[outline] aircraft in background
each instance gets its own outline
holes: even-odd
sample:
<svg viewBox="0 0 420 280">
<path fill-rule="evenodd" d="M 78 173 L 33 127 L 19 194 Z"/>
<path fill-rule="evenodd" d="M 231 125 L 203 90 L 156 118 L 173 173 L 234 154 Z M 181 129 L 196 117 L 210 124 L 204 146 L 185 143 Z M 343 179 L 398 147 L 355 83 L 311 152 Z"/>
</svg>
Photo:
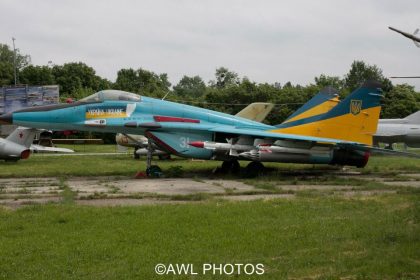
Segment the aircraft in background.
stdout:
<svg viewBox="0 0 420 280">
<path fill-rule="evenodd" d="M 133 154 L 135 159 L 139 159 L 141 155 L 142 156 L 147 155 L 148 140 L 145 136 L 141 135 L 127 134 L 117 133 L 116 136 L 116 141 L 117 145 L 125 147 L 129 147 L 134 148 L 134 150 Z M 168 159 L 170 158 L 170 154 L 166 152 L 159 150 L 157 146 L 153 144 L 153 156 L 159 156 L 159 159 Z"/>
<path fill-rule="evenodd" d="M 152 98 L 121 91 L 111 90 L 100 91 L 75 103 L 34 107 L 0 116 L 0 121 L 4 123 L 15 124 L 38 128 L 61 130 L 71 129 L 85 131 L 108 132 L 145 135 L 148 139 L 148 147 L 147 168 L 148 174 L 153 174 L 158 168 L 151 165 L 153 148 L 152 144 L 169 153 L 188 158 L 223 160 L 225 166 L 234 170 L 239 166 L 238 160 L 251 160 L 246 169 L 248 174 L 258 174 L 263 168 L 262 162 L 282 162 L 345 165 L 363 167 L 367 164 L 371 150 L 410 156 L 419 157 L 415 155 L 372 147 L 373 135 L 376 131 L 381 107 L 380 102 L 382 91 L 378 82 L 367 82 L 326 113 L 299 119 L 275 126 L 269 125 L 235 116 L 192 106 Z"/>
<path fill-rule="evenodd" d="M 74 150 L 66 148 L 53 147 L 49 147 L 41 145 L 36 144 L 32 144 L 30 147 L 30 150 L 35 153 L 74 153 Z"/>
<path fill-rule="evenodd" d="M 416 37 L 419 31 L 419 29 L 416 29 L 413 34 L 410 34 L 406 32 L 404 32 L 392 27 L 387 27 L 391 30 L 401 34 L 402 35 L 412 40 L 413 40 L 414 44 L 418 47 L 420 47 L 420 37 Z"/>
<path fill-rule="evenodd" d="M 22 127 L 18 127 L 6 138 L 0 138 L 0 159 L 8 161 L 17 161 L 21 159 L 26 159 L 31 155 L 31 151 L 36 152 L 60 152 L 64 153 L 75 152 L 72 150 L 63 148 L 47 147 L 39 145 L 32 144 L 34 139 L 36 135 L 39 131 L 37 129 Z"/>
<path fill-rule="evenodd" d="M 379 143 L 383 143 L 387 144 L 387 149 L 392 149 L 394 143 L 404 143 L 405 147 L 420 148 L 420 110 L 402 119 L 383 119 L 379 120 L 378 129 L 374 136 L 374 142 L 375 146 L 379 146 Z"/>
<path fill-rule="evenodd" d="M 21 159 L 26 159 L 31 155 L 30 147 L 35 137 L 37 130 L 28 128 L 19 127 L 13 131 L 7 138 L 0 138 L 0 159 L 8 161 L 17 161 Z"/>
</svg>

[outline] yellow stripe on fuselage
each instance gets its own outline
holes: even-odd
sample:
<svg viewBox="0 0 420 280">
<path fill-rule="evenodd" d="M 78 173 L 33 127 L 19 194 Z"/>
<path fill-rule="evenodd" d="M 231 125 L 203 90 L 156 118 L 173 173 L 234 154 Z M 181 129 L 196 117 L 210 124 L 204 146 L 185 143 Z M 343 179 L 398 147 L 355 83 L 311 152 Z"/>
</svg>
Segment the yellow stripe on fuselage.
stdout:
<svg viewBox="0 0 420 280">
<path fill-rule="evenodd" d="M 290 119 L 283 122 L 284 123 L 286 123 L 310 117 L 318 115 L 325 113 L 329 111 L 339 103 L 340 101 L 338 97 L 335 97 L 322 103 Z"/>
<path fill-rule="evenodd" d="M 86 119 L 109 118 L 123 118 L 127 117 L 127 116 L 126 112 L 98 112 L 92 113 L 86 112 L 85 117 Z"/>
<path fill-rule="evenodd" d="M 372 145 L 372 137 L 376 132 L 381 107 L 379 106 L 362 110 L 362 111 L 356 115 L 350 113 L 327 119 L 305 124 L 290 127 L 271 130 L 271 132 L 309 136 L 338 139 L 357 142 L 369 145 Z"/>
</svg>

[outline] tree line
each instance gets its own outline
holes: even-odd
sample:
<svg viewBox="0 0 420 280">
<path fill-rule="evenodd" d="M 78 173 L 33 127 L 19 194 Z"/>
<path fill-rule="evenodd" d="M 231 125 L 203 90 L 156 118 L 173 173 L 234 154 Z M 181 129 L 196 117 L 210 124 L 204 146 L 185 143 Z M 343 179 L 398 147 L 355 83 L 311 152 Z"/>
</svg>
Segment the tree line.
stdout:
<svg viewBox="0 0 420 280">
<path fill-rule="evenodd" d="M 391 81 L 383 75 L 382 70 L 375 65 L 369 65 L 363 61 L 355 60 L 350 66 L 348 73 L 342 77 L 322 74 L 314 78 L 314 81 L 307 85 L 292 84 L 290 81 L 284 84 L 276 83 L 257 83 L 245 77 L 241 77 L 236 73 L 224 67 L 216 68 L 214 79 L 206 82 L 199 76 L 184 76 L 177 84 L 172 86 L 166 73 L 157 73 L 142 68 L 134 69 L 130 68 L 120 69 L 114 82 L 98 76 L 93 68 L 82 62 L 72 62 L 61 65 L 33 65 L 29 55 L 22 54 L 17 49 L 16 56 L 17 71 L 19 84 L 38 85 L 59 84 L 61 99 L 72 98 L 77 100 L 103 89 L 117 89 L 137 93 L 141 95 L 160 98 L 168 94 L 167 100 L 180 102 L 233 114 L 237 112 L 252 102 L 269 102 L 277 104 L 271 113 L 267 118 L 266 122 L 272 124 L 279 124 L 294 111 L 311 98 L 321 89 L 326 86 L 332 86 L 339 90 L 341 98 L 343 98 L 365 81 L 372 79 L 382 83 L 385 96 L 383 100 L 382 118 L 399 118 L 404 117 L 420 109 L 420 93 L 416 92 L 412 86 L 406 84 L 400 85 L 393 85 Z M 13 51 L 7 44 L 0 44 L 0 83 L 5 86 L 14 84 Z"/>
</svg>

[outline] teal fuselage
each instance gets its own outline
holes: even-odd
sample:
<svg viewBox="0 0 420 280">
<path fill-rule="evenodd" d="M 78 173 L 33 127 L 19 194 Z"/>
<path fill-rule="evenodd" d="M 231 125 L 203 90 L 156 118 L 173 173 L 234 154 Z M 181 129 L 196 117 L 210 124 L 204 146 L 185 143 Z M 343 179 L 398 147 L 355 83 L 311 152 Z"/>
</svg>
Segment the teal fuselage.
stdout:
<svg viewBox="0 0 420 280">
<path fill-rule="evenodd" d="M 170 152 L 186 157 L 209 159 L 213 154 L 212 150 L 199 149 L 189 146 L 188 143 L 194 141 L 213 141 L 216 134 L 210 130 L 216 126 L 237 127 L 246 129 L 267 130 L 275 127 L 231 115 L 196 107 L 147 97 L 142 97 L 140 102 L 112 100 L 107 100 L 100 102 L 81 102 L 32 108 L 19 111 L 13 113 L 13 124 L 29 127 L 54 130 L 71 130 L 135 134 L 150 136 L 162 148 Z"/>
</svg>

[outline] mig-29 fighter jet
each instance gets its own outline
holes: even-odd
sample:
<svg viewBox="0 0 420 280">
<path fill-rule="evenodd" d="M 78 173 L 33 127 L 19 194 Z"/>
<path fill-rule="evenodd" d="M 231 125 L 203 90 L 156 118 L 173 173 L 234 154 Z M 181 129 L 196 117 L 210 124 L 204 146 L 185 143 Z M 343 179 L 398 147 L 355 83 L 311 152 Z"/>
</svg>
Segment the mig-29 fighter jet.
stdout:
<svg viewBox="0 0 420 280">
<path fill-rule="evenodd" d="M 376 131 L 381 107 L 380 102 L 383 93 L 378 82 L 367 82 L 326 113 L 291 121 L 275 126 L 269 125 L 235 116 L 201 108 L 138 95 L 122 91 L 108 90 L 101 91 L 72 104 L 51 105 L 25 109 L 0 116 L 0 122 L 44 129 L 94 131 L 145 135 L 148 139 L 148 174 L 155 167 L 151 166 L 152 144 L 156 145 L 160 150 L 186 158 L 211 159 L 223 161 L 228 165 L 235 166 L 239 160 L 251 160 L 246 169 L 250 173 L 259 173 L 263 167 L 262 162 L 284 162 L 344 165 L 363 167 L 367 164 L 371 151 L 381 149 L 372 147 L 373 135 Z"/>
</svg>

